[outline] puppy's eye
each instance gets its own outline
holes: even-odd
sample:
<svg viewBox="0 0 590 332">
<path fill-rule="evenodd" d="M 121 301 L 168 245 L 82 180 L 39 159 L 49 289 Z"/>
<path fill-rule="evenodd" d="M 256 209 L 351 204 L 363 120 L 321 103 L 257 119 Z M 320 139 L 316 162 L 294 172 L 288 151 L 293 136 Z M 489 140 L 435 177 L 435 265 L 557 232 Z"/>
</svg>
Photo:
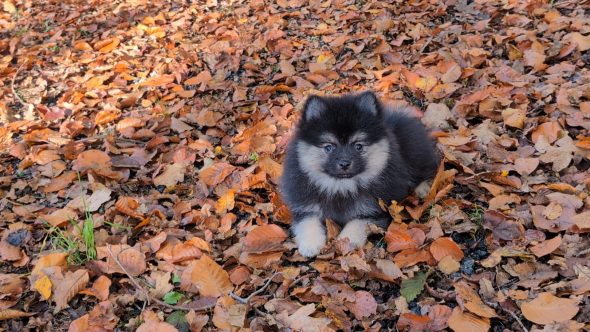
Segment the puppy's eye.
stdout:
<svg viewBox="0 0 590 332">
<path fill-rule="evenodd" d="M 355 143 L 354 146 L 355 149 L 360 152 L 361 151 L 363 150 L 364 146 L 360 143 Z"/>
<path fill-rule="evenodd" d="M 326 144 L 324 147 L 324 151 L 328 153 L 332 152 L 335 148 L 335 145 L 333 144 Z"/>
</svg>

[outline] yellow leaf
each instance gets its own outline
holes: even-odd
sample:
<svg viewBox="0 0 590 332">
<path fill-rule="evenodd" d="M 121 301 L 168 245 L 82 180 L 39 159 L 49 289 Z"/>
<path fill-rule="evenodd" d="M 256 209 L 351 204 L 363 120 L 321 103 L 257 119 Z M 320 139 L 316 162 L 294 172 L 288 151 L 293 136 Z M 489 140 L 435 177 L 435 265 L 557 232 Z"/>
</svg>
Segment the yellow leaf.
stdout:
<svg viewBox="0 0 590 332">
<path fill-rule="evenodd" d="M 52 292 L 52 285 L 51 281 L 48 276 L 42 273 L 41 272 L 42 277 L 35 281 L 34 285 L 34 289 L 38 291 L 41 295 L 44 300 L 48 300 L 51 296 Z"/>
<path fill-rule="evenodd" d="M 12 14 L 16 13 L 16 8 L 14 4 L 10 1 L 9 0 L 5 0 L 3 4 L 3 7 L 4 11 L 8 12 L 8 13 Z"/>
<path fill-rule="evenodd" d="M 236 190 L 232 189 L 226 191 L 226 193 L 221 196 L 218 200 L 215 206 L 215 208 L 218 214 L 220 214 L 224 213 L 233 209 L 235 204 L 235 194 Z"/>
</svg>

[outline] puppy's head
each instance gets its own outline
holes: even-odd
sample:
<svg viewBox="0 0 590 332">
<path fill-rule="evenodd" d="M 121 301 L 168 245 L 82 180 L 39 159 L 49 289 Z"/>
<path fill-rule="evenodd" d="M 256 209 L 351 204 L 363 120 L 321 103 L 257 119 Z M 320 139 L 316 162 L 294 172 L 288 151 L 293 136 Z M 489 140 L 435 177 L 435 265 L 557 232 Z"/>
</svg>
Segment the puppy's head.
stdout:
<svg viewBox="0 0 590 332">
<path fill-rule="evenodd" d="M 382 118 L 382 107 L 377 98 L 372 92 L 365 92 L 358 95 L 351 95 L 339 97 L 328 97 L 310 96 L 306 102 L 301 120 L 298 126 L 298 135 L 300 139 L 298 146 L 299 160 L 304 170 L 317 182 L 328 191 L 332 185 L 336 191 L 355 191 L 356 185 L 378 175 L 385 165 L 389 149 Z"/>
</svg>

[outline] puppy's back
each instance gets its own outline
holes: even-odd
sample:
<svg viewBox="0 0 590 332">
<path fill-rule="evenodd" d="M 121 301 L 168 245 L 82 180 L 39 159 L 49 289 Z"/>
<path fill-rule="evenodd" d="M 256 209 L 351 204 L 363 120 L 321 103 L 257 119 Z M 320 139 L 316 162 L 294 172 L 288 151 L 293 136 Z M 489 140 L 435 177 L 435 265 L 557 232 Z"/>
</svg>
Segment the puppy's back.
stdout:
<svg viewBox="0 0 590 332">
<path fill-rule="evenodd" d="M 400 155 L 405 162 L 410 168 L 410 171 L 416 184 L 433 177 L 440 161 L 440 157 L 437 151 L 435 143 L 428 131 L 418 118 L 411 115 L 411 111 L 405 107 L 394 107 L 396 108 L 387 109 L 384 115 L 384 119 L 388 129 L 395 137 L 398 143 Z"/>
</svg>

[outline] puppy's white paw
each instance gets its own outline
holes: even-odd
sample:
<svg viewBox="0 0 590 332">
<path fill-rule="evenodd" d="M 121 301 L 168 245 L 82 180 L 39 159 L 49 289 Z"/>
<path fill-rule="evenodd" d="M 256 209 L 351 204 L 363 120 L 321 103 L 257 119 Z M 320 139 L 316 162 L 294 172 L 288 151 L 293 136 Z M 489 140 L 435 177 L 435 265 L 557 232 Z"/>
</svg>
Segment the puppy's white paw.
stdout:
<svg viewBox="0 0 590 332">
<path fill-rule="evenodd" d="M 432 181 L 428 180 L 422 182 L 416 187 L 415 191 L 416 195 L 421 199 L 423 199 L 427 197 L 430 192 Z"/>
<path fill-rule="evenodd" d="M 358 248 L 360 248 L 364 246 L 367 240 L 368 227 L 368 223 L 366 220 L 358 219 L 354 219 L 347 223 L 343 229 L 338 236 L 339 239 L 348 238 L 351 244 Z"/>
<path fill-rule="evenodd" d="M 308 217 L 297 223 L 293 227 L 293 232 L 300 254 L 305 257 L 313 257 L 318 255 L 326 243 L 327 240 L 326 233 L 321 223 L 321 220 L 317 217 Z"/>
</svg>

